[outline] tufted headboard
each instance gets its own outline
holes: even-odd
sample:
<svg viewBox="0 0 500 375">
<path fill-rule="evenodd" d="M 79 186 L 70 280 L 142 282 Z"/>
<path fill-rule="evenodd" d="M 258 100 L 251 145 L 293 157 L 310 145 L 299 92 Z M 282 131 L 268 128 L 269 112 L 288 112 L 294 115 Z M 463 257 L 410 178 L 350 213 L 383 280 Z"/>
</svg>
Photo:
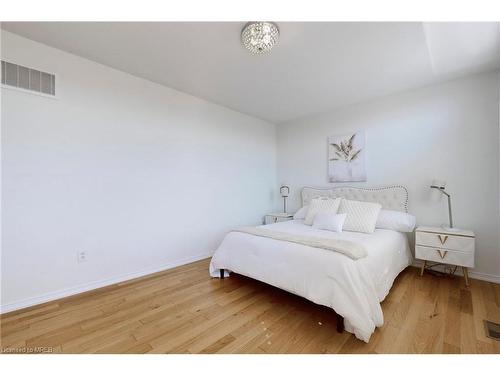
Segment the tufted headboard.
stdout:
<svg viewBox="0 0 500 375">
<path fill-rule="evenodd" d="M 307 187 L 302 188 L 302 205 L 308 205 L 313 197 L 328 197 L 335 198 L 340 197 L 352 200 L 380 203 L 384 209 L 408 212 L 408 191 L 404 186 L 397 185 L 393 186 L 373 188 L 349 187 L 317 188 Z"/>
</svg>

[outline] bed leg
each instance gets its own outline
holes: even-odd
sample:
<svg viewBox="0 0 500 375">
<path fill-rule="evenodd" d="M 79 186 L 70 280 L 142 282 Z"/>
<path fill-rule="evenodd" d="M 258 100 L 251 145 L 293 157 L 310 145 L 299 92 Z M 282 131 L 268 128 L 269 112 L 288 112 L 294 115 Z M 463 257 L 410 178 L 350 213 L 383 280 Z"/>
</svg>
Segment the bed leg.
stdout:
<svg viewBox="0 0 500 375">
<path fill-rule="evenodd" d="M 344 330 L 344 317 L 343 317 L 338 314 L 337 315 L 337 332 L 342 333 Z"/>
<path fill-rule="evenodd" d="M 220 269 L 220 279 L 224 279 L 224 269 Z"/>
</svg>

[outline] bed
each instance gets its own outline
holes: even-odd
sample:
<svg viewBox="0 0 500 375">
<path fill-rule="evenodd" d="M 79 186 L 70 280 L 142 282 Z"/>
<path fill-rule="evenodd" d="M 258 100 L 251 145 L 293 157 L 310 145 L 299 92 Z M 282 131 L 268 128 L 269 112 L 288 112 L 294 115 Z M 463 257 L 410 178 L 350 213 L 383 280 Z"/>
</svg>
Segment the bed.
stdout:
<svg viewBox="0 0 500 375">
<path fill-rule="evenodd" d="M 268 230 L 312 237 L 344 240 L 363 245 L 367 253 L 366 257 L 355 260 L 341 253 L 291 242 L 234 231 L 227 234 L 212 258 L 209 271 L 212 277 L 227 277 L 233 272 L 255 279 L 303 297 L 317 304 L 332 308 L 339 317 L 338 330 L 344 329 L 354 334 L 358 339 L 368 342 L 375 328 L 383 325 L 383 315 L 380 303 L 388 294 L 396 276 L 410 264 L 412 260 L 407 234 L 388 229 L 377 229 L 371 234 L 344 231 L 340 233 L 316 229 L 303 223 L 303 220 L 293 220 L 258 227 Z M 351 187 L 324 189 L 305 187 L 302 191 L 302 204 L 307 205 L 314 197 L 342 197 L 346 199 L 381 203 L 383 209 L 407 212 L 408 192 L 402 185 L 370 189 Z"/>
</svg>

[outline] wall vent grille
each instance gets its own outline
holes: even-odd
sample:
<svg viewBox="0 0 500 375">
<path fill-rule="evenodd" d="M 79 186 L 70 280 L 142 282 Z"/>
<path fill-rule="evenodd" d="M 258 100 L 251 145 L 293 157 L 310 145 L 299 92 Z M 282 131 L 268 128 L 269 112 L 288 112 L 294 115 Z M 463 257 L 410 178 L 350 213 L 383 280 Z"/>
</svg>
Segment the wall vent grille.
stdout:
<svg viewBox="0 0 500 375">
<path fill-rule="evenodd" d="M 47 95 L 55 96 L 55 75 L 5 61 L 1 59 L 1 83 L 4 85 Z"/>
</svg>

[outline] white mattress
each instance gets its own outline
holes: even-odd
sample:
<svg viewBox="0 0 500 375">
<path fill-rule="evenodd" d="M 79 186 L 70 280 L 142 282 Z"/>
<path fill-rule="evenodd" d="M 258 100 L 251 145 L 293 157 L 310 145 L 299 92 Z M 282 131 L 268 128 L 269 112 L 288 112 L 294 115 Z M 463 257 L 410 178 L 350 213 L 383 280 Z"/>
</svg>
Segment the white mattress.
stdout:
<svg viewBox="0 0 500 375">
<path fill-rule="evenodd" d="M 306 298 L 318 304 L 333 308 L 337 313 L 344 317 L 345 329 L 367 343 L 376 326 L 383 326 L 383 316 L 380 303 L 388 293 L 397 275 L 411 263 L 412 259 L 406 234 L 394 231 L 378 229 L 372 234 L 367 234 L 347 231 L 339 233 L 316 229 L 303 224 L 303 220 L 293 220 L 261 227 L 277 231 L 312 236 L 334 238 L 353 241 L 364 245 L 368 253 L 367 257 L 357 260 L 353 260 L 337 252 L 310 247 L 294 243 L 237 232 L 228 233 L 210 261 L 210 275 L 218 278 L 220 269 L 232 271 L 256 279 Z"/>
</svg>

